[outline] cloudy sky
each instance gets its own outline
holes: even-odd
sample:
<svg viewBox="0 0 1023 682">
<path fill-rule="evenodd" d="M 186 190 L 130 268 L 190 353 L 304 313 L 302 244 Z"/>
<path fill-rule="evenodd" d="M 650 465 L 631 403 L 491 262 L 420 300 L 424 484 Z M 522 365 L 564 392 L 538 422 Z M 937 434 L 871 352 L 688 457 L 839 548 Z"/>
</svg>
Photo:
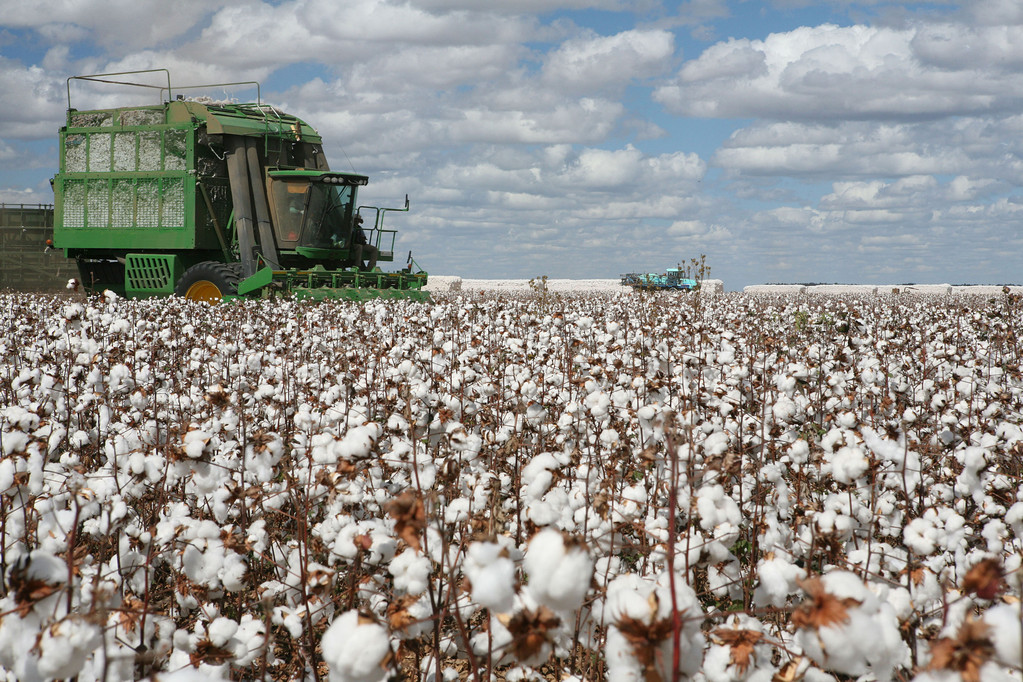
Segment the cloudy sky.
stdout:
<svg viewBox="0 0 1023 682">
<path fill-rule="evenodd" d="M 400 205 L 410 195 L 412 213 L 391 215 L 391 226 L 402 230 L 399 245 L 431 272 L 480 278 L 611 277 L 630 270 L 659 270 L 702 254 L 728 290 L 761 282 L 930 283 L 1023 283 L 1023 0 L 686 0 L 175 0 L 172 16 L 165 0 L 0 0 L 0 202 L 47 202 L 56 165 L 56 132 L 64 119 L 69 75 L 167 67 L 175 85 L 259 80 L 261 99 L 306 119 L 324 135 L 332 167 L 371 175 L 362 197 L 369 203 Z M 224 95 L 250 102 L 255 91 L 234 87 Z"/>
</svg>

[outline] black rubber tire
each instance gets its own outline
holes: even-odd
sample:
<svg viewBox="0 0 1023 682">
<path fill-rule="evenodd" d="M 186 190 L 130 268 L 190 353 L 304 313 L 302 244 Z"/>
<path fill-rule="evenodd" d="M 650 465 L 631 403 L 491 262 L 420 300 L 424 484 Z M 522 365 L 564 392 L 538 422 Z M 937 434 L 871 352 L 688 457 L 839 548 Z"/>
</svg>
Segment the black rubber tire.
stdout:
<svg viewBox="0 0 1023 682">
<path fill-rule="evenodd" d="M 240 264 L 227 264 L 215 261 L 205 261 L 188 268 L 175 286 L 175 295 L 190 299 L 215 303 L 221 300 L 226 296 L 236 295 L 238 285 L 240 281 Z"/>
</svg>

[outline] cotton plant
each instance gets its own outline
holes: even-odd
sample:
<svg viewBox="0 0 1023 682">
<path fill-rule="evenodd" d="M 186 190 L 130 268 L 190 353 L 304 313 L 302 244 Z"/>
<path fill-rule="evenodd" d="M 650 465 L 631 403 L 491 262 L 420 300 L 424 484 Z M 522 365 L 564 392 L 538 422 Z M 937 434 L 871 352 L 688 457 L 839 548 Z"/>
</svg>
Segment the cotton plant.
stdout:
<svg viewBox="0 0 1023 682">
<path fill-rule="evenodd" d="M 673 596 L 670 575 L 665 573 L 654 579 L 640 577 L 634 574 L 622 574 L 609 583 L 603 606 L 603 616 L 608 622 L 605 652 L 609 677 L 618 680 L 644 680 L 656 676 L 660 679 L 670 679 L 675 671 L 687 676 L 695 675 L 703 663 L 705 638 L 700 629 L 703 613 L 695 592 L 676 575 Z"/>
<path fill-rule="evenodd" d="M 803 581 L 802 586 L 808 596 L 792 615 L 791 624 L 796 629 L 794 643 L 821 668 L 843 674 L 860 676 L 871 672 L 878 680 L 891 680 L 895 669 L 906 664 L 909 656 L 909 649 L 900 637 L 899 623 L 891 606 L 880 598 L 855 574 L 843 571 L 835 571 L 820 577 L 811 577 Z"/>
<path fill-rule="evenodd" d="M 382 682 L 390 677 L 392 653 L 390 638 L 386 629 L 371 619 L 354 611 L 348 611 L 336 617 L 323 635 L 320 644 L 324 660 L 328 665 L 331 682 Z"/>
<path fill-rule="evenodd" d="M 609 676 L 593 654 L 602 649 L 614 671 L 660 671 L 671 592 L 657 575 L 674 565 L 681 630 L 705 637 L 679 654 L 696 676 L 743 679 L 767 674 L 766 648 L 784 647 L 778 674 L 824 680 L 839 669 L 894 676 L 1013 675 L 1011 599 L 1020 597 L 1021 496 L 1011 467 L 1020 444 L 1018 358 L 1010 339 L 1021 317 L 1004 314 L 1010 301 L 822 298 L 778 299 L 738 295 L 652 306 L 626 295 L 568 296 L 542 306 L 527 297 L 451 296 L 426 307 L 400 302 L 312 305 L 282 299 L 211 308 L 180 301 L 2 299 L 8 314 L 0 319 L 0 504 L 7 564 L 41 551 L 58 559 L 76 587 L 46 645 L 77 641 L 52 660 L 62 674 L 81 663 L 80 680 L 95 676 L 109 653 L 114 677 L 303 677 L 319 659 L 322 635 L 341 619 L 380 628 L 397 658 L 421 651 L 423 676 L 450 677 L 458 655 L 506 678 L 533 679 L 547 662 L 558 660 L 565 679 Z M 916 642 L 916 671 L 884 637 L 876 659 L 841 655 L 829 642 L 868 620 L 886 637 L 893 617 Z M 817 573 L 851 618 L 826 624 L 798 602 Z M 830 575 L 850 570 L 867 577 L 866 594 Z M 245 623 L 217 604 L 244 603 L 254 610 Z M 360 672 L 372 676 L 399 663 L 383 656 Z M 9 613 L 0 626 L 10 637 L 26 618 Z M 102 641 L 93 651 L 89 627 L 102 621 Z M 135 669 L 136 645 L 154 653 Z M 750 615 L 725 616 L 724 604 Z"/>
<path fill-rule="evenodd" d="M 767 682 L 773 679 L 778 670 L 772 661 L 774 653 L 771 638 L 765 633 L 763 624 L 754 618 L 740 614 L 732 617 L 709 633 L 709 646 L 706 652 L 702 670 L 708 682 Z"/>
</svg>

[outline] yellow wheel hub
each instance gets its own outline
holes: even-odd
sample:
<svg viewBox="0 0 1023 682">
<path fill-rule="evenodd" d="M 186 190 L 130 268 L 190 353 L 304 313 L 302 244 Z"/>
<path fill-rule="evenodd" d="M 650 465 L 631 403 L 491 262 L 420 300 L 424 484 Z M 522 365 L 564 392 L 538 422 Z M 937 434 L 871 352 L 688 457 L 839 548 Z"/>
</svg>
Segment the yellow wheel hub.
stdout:
<svg viewBox="0 0 1023 682">
<path fill-rule="evenodd" d="M 211 304 L 220 302 L 223 298 L 223 294 L 219 288 L 211 282 L 206 280 L 200 280 L 191 285 L 188 289 L 185 296 L 188 300 L 199 301 L 204 301 Z"/>
</svg>

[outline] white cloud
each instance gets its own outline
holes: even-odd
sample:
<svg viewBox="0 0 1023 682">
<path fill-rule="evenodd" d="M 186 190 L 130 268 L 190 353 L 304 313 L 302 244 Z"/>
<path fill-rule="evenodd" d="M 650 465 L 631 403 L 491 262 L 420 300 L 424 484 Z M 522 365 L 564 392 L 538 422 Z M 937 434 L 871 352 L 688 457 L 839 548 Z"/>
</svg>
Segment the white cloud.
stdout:
<svg viewBox="0 0 1023 682">
<path fill-rule="evenodd" d="M 974 21 L 982 24 L 995 26 L 1018 25 L 1023 24 L 1023 5 L 1017 0 L 975 0 L 967 5 L 969 14 Z"/>
<path fill-rule="evenodd" d="M 53 41 L 79 42 L 88 38 L 108 48 L 135 49 L 168 44 L 190 31 L 200 20 L 222 7 L 237 4 L 244 0 L 174 0 L 172 11 L 164 0 L 36 0 L 22 3 L 6 3 L 3 12 L 4 26 L 35 29 Z M 153 17 L 159 17 L 160 21 L 153 21 Z"/>
<path fill-rule="evenodd" d="M 519 43 L 527 39 L 536 26 L 535 20 L 525 17 L 507 17 L 497 21 L 488 13 L 462 11 L 436 14 L 410 4 L 386 0 L 292 0 L 273 6 L 264 4 L 227 7 L 216 13 L 197 41 L 196 48 L 201 45 L 208 58 L 224 66 L 251 68 L 257 66 L 278 68 L 283 65 L 310 61 L 337 65 L 342 68 L 411 46 L 481 46 Z M 433 68 L 428 61 L 420 64 L 424 70 Z M 405 53 L 412 59 L 418 56 L 413 53 Z"/>
<path fill-rule="evenodd" d="M 912 123 L 849 122 L 832 125 L 785 122 L 757 124 L 737 131 L 716 152 L 710 163 L 733 172 L 769 176 L 810 176 L 823 173 L 845 177 L 864 176 L 884 177 L 918 175 L 967 175 L 997 178 L 1017 184 L 1023 177 L 1023 160 L 1019 155 L 1020 145 L 1013 136 L 1022 123 L 1017 117 L 1005 118 L 964 118 Z"/>
<path fill-rule="evenodd" d="M 560 10 L 584 9 L 625 10 L 641 10 L 655 4 L 657 0 L 504 0 L 488 5 L 488 11 L 500 13 L 554 12 Z M 478 10 L 482 4 L 477 0 L 415 0 L 410 4 L 428 9 L 439 10 Z"/>
<path fill-rule="evenodd" d="M 0 99 L 0 136 L 25 139 L 48 137 L 56 137 L 57 129 L 63 124 L 67 98 L 63 81 L 41 67 L 35 66 L 26 67 L 13 61 L 0 57 L 0 92 L 5 93 Z"/>
<path fill-rule="evenodd" d="M 856 118 L 919 119 L 988 112 L 1014 105 L 1023 97 L 1023 84 L 1010 67 L 1018 63 L 1023 52 L 1006 28 L 975 31 L 955 24 L 897 30 L 883 27 L 823 25 L 772 34 L 763 40 L 739 39 L 717 44 L 683 66 L 674 83 L 659 88 L 654 97 L 672 111 L 683 115 L 720 117 L 833 120 Z M 955 54 L 958 61 L 942 56 Z"/>
<path fill-rule="evenodd" d="M 543 67 L 543 78 L 550 85 L 566 92 L 590 92 L 608 87 L 619 88 L 631 82 L 661 73 L 670 62 L 674 54 L 674 37 L 670 32 L 662 30 L 631 30 L 608 36 L 588 36 L 567 41 L 549 54 Z"/>
</svg>

